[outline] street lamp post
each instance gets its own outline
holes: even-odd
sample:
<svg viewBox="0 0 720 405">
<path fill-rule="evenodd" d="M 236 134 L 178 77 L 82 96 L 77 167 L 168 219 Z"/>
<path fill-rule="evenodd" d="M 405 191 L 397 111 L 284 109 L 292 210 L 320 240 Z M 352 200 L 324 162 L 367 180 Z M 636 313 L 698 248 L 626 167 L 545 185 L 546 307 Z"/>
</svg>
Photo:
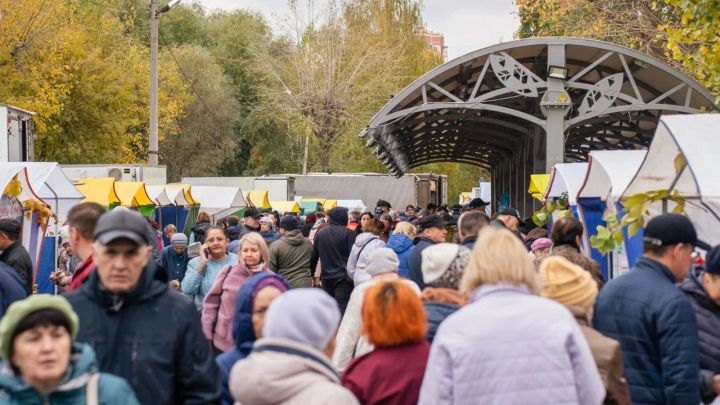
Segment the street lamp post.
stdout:
<svg viewBox="0 0 720 405">
<path fill-rule="evenodd" d="M 165 6 L 158 10 L 158 0 L 150 0 L 150 99 L 149 145 L 148 152 L 148 163 L 151 165 L 158 165 L 159 146 L 158 145 L 158 47 L 159 25 L 159 15 L 168 11 L 179 3 L 181 0 L 172 0 Z"/>
</svg>

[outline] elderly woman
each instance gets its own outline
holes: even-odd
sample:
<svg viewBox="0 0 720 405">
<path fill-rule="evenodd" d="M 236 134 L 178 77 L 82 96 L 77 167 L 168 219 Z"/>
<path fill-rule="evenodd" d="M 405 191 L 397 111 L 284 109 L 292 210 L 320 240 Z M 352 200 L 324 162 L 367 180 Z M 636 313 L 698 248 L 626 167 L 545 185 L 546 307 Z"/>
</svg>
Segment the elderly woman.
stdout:
<svg viewBox="0 0 720 405">
<path fill-rule="evenodd" d="M 131 405 L 138 404 L 135 394 L 124 379 L 104 373 L 98 373 L 94 351 L 89 345 L 73 342 L 78 328 L 78 318 L 66 299 L 60 296 L 34 295 L 26 299 L 13 303 L 0 323 L 0 403 L 12 405 L 57 404 L 79 405 L 84 404 Z"/>
<path fill-rule="evenodd" d="M 504 229 L 487 227 L 480 233 L 461 283 L 461 291 L 470 294 L 470 303 L 447 318 L 440 326 L 433 342 L 420 394 L 419 404 L 483 403 L 488 404 L 556 404 L 561 403 L 600 404 L 605 397 L 605 390 L 587 342 L 574 318 L 567 309 L 557 302 L 538 296 L 540 288 L 539 278 L 521 241 L 512 233 Z"/>
<path fill-rule="evenodd" d="M 385 246 L 391 249 L 397 254 L 399 261 L 399 275 L 403 278 L 409 278 L 409 261 L 414 245 L 414 239 L 417 235 L 415 226 L 408 222 L 400 222 L 396 224 L 394 232 Z"/>
</svg>

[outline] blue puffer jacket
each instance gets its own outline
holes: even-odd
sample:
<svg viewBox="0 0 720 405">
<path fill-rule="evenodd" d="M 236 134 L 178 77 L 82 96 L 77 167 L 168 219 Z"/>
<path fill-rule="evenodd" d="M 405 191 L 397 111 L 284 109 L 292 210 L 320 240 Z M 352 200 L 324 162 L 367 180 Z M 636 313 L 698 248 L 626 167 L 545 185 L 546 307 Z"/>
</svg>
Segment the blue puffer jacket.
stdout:
<svg viewBox="0 0 720 405">
<path fill-rule="evenodd" d="M 700 379 L 702 400 L 706 403 L 710 403 L 717 396 L 713 389 L 713 376 L 720 374 L 720 305 L 716 304 L 707 294 L 702 285 L 701 276 L 690 274 L 680 287 L 690 300 L 694 308 L 699 330 L 700 358 Z"/>
<path fill-rule="evenodd" d="M 9 306 L 14 302 L 26 298 L 27 294 L 26 288 L 23 281 L 13 268 L 4 263 L 0 262 L 0 319 L 4 315 Z"/>
<path fill-rule="evenodd" d="M 413 240 L 402 234 L 393 234 L 389 239 L 385 247 L 392 249 L 398 257 L 399 261 L 399 275 L 404 278 L 409 278 L 409 262 L 414 246 Z"/>
<path fill-rule="evenodd" d="M 8 405 L 39 405 L 43 404 L 64 405 L 83 405 L 87 403 L 87 380 L 90 372 L 97 372 L 97 367 L 95 353 L 89 345 L 85 344 L 75 343 L 72 348 L 73 352 L 69 366 L 65 376 L 59 385 L 44 396 L 28 385 L 19 377 L 15 375 L 7 363 L 0 361 L 0 403 Z M 129 385 L 124 379 L 109 374 L 101 373 L 98 380 L 98 403 L 104 405 L 135 405 L 139 404 L 133 391 Z"/>
<path fill-rule="evenodd" d="M 668 268 L 656 261 L 642 256 L 630 272 L 608 283 L 600 292 L 595 305 L 593 325 L 597 331 L 620 342 L 623 353 L 625 376 L 629 386 L 633 404 L 696 404 L 700 403 L 698 339 L 697 324 L 692 306 L 686 297 L 675 285 L 675 279 Z"/>
<path fill-rule="evenodd" d="M 257 289 L 268 284 L 270 278 L 274 279 L 285 287 L 284 291 L 288 290 L 289 286 L 283 278 L 272 273 L 262 272 L 253 276 L 246 281 L 239 290 L 236 302 L 236 309 L 235 316 L 233 320 L 233 337 L 236 347 L 227 352 L 220 355 L 216 358 L 216 362 L 221 372 L 223 385 L 222 405 L 232 405 L 233 401 L 229 391 L 228 383 L 231 370 L 236 362 L 245 358 L 250 352 L 256 339 L 252 322 L 252 313 L 253 297 Z"/>
<path fill-rule="evenodd" d="M 433 342 L 436 332 L 440 325 L 447 317 L 456 312 L 460 308 L 459 306 L 438 302 L 423 302 L 423 306 L 425 310 L 428 325 L 428 329 L 426 339 L 429 343 Z"/>
</svg>

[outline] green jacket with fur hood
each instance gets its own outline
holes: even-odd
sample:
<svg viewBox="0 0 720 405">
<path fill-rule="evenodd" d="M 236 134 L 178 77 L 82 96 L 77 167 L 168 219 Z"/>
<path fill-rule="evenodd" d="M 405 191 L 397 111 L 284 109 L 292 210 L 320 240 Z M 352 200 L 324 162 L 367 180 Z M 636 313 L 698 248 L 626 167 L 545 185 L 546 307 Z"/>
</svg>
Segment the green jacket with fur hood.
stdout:
<svg viewBox="0 0 720 405">
<path fill-rule="evenodd" d="M 74 343 L 72 348 L 73 352 L 67 372 L 65 377 L 57 387 L 43 396 L 27 384 L 13 372 L 9 364 L 4 361 L 0 363 L 0 404 L 15 405 L 86 405 L 87 384 L 90 374 L 97 371 L 95 354 L 88 344 Z M 98 405 L 138 405 L 139 403 L 129 385 L 123 378 L 101 372 L 98 381 Z"/>
</svg>

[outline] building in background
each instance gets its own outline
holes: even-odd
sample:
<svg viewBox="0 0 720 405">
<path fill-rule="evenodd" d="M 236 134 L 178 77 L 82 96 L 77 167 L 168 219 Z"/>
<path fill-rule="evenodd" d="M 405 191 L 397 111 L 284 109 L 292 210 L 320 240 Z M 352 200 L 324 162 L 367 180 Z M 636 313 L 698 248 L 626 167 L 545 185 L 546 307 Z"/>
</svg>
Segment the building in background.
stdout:
<svg viewBox="0 0 720 405">
<path fill-rule="evenodd" d="M 447 62 L 447 48 L 445 45 L 444 36 L 443 34 L 430 31 L 425 31 L 423 34 L 423 39 L 429 48 L 435 51 L 441 55 L 443 62 Z"/>
</svg>

